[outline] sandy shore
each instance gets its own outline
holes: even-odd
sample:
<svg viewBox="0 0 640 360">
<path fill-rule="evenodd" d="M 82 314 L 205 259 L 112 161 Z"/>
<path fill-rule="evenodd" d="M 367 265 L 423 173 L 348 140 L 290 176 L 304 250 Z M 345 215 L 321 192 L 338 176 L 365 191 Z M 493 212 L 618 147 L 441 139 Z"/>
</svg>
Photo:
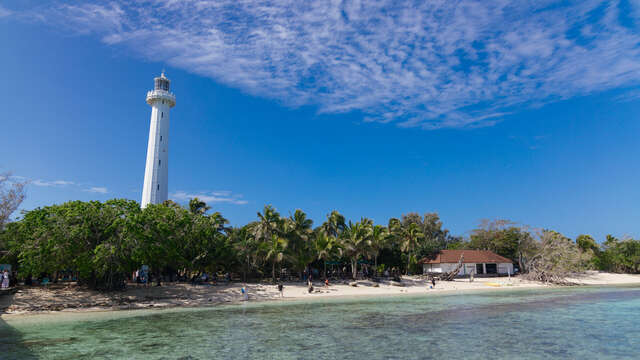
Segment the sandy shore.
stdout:
<svg viewBox="0 0 640 360">
<path fill-rule="evenodd" d="M 0 296 L 0 309 L 4 316 L 49 312 L 122 310 L 164 308 L 183 306 L 207 306 L 243 301 L 241 290 L 243 284 L 221 285 L 216 286 L 204 285 L 177 284 L 171 283 L 159 287 L 153 286 L 145 287 L 133 284 L 124 292 L 102 293 L 70 284 L 58 284 L 47 287 L 21 287 L 13 291 L 4 291 Z M 310 295 L 305 284 L 299 283 L 284 283 L 284 299 L 282 299 L 276 287 L 270 284 L 246 284 L 249 301 L 288 300 L 343 296 L 347 297 L 360 296 L 374 297 L 407 294 L 431 294 L 489 290 L 496 291 L 523 288 L 540 288 L 549 286 L 540 283 L 527 281 L 514 277 L 477 278 L 472 282 L 467 279 L 459 279 L 449 282 L 437 282 L 435 288 L 430 288 L 427 281 L 419 277 L 403 277 L 401 286 L 388 280 L 377 283 L 370 281 L 359 281 L 357 286 L 351 286 L 347 283 L 332 284 L 326 288 L 319 282 L 314 284 L 314 291 Z M 573 277 L 571 281 L 586 285 L 603 285 L 640 284 L 640 275 L 616 274 L 592 272 Z"/>
</svg>

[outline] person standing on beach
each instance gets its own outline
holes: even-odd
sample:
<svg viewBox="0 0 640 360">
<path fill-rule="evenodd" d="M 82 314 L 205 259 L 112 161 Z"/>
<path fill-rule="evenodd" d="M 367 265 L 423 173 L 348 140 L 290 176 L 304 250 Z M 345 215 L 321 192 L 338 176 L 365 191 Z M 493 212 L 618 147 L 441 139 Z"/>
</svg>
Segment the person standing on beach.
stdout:
<svg viewBox="0 0 640 360">
<path fill-rule="evenodd" d="M 284 297 L 283 294 L 283 286 L 282 282 L 280 282 L 277 287 L 280 294 L 281 299 L 282 298 Z"/>
<path fill-rule="evenodd" d="M 9 287 L 9 274 L 7 270 L 5 269 L 2 275 L 2 289 L 5 289 Z"/>
</svg>

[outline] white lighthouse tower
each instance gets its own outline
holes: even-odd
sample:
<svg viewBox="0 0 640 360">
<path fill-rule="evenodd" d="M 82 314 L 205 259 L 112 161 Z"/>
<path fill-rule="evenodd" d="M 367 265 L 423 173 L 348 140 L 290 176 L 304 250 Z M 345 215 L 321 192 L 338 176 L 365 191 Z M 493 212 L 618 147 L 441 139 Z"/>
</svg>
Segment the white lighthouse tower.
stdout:
<svg viewBox="0 0 640 360">
<path fill-rule="evenodd" d="M 167 200 L 168 196 L 168 156 L 169 134 L 169 111 L 176 104 L 175 96 L 170 91 L 170 80 L 166 78 L 163 71 L 160 77 L 154 78 L 154 90 L 147 92 L 146 102 L 152 107 L 148 145 L 143 190 L 141 203 L 141 207 L 144 208 L 149 204 L 158 204 Z"/>
</svg>

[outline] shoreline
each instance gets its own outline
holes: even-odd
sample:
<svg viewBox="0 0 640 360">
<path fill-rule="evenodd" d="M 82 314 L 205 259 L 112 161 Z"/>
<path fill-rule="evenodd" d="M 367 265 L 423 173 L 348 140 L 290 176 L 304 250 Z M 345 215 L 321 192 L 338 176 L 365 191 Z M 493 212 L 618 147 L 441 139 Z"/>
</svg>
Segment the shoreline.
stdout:
<svg viewBox="0 0 640 360">
<path fill-rule="evenodd" d="M 242 298 L 241 289 L 243 284 L 239 283 L 228 285 L 193 285 L 181 283 L 172 283 L 158 287 L 154 286 L 145 287 L 134 284 L 122 292 L 102 293 L 71 284 L 58 284 L 45 289 L 40 287 L 19 288 L 12 294 L 0 294 L 0 305 L 3 310 L 0 319 L 12 319 L 37 315 L 48 315 L 77 314 L 142 310 L 158 310 L 184 308 L 202 308 L 245 303 Z M 430 289 L 426 280 L 413 276 L 402 278 L 402 286 L 393 285 L 390 281 L 386 280 L 376 283 L 366 280 L 359 280 L 357 288 L 346 283 L 331 284 L 327 289 L 319 282 L 314 285 L 314 292 L 309 295 L 306 285 L 301 283 L 284 283 L 284 298 L 281 298 L 274 284 L 252 283 L 245 284 L 249 297 L 248 303 L 258 303 L 278 301 L 295 301 L 317 299 L 344 299 L 355 298 L 372 299 L 391 296 L 414 295 L 422 295 L 429 296 L 438 295 L 465 294 L 484 291 L 491 291 L 564 288 L 564 286 L 551 285 L 523 280 L 518 277 L 506 277 L 476 278 L 473 283 L 466 279 L 437 282 L 435 288 Z M 581 286 L 640 285 L 640 275 L 588 272 L 569 279 Z"/>
</svg>

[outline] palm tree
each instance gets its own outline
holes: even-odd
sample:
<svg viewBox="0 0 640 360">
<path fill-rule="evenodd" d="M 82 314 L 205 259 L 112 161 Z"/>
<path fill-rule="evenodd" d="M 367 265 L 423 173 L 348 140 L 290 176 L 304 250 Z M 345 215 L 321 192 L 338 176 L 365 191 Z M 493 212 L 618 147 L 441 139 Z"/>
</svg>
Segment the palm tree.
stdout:
<svg viewBox="0 0 640 360">
<path fill-rule="evenodd" d="M 252 261 L 252 257 L 256 256 L 258 244 L 255 239 L 251 231 L 252 225 L 251 223 L 241 228 L 233 228 L 228 232 L 231 243 L 240 258 L 242 258 L 244 263 L 243 276 L 243 281 L 247 282 L 247 275 L 250 270 L 250 266 L 255 262 L 255 257 Z"/>
<path fill-rule="evenodd" d="M 329 214 L 327 215 L 327 219 L 322 226 L 322 230 L 329 236 L 336 238 L 338 238 L 346 226 L 345 219 L 338 211 L 334 210 Z"/>
<path fill-rule="evenodd" d="M 205 203 L 206 202 L 199 200 L 196 196 L 196 198 L 191 199 L 189 203 L 189 209 L 191 213 L 195 214 L 204 215 L 207 211 L 211 209 L 212 208 Z"/>
<path fill-rule="evenodd" d="M 259 212 L 257 213 L 259 220 L 253 224 L 252 228 L 252 232 L 256 240 L 264 242 L 267 242 L 271 240 L 273 234 L 277 234 L 282 222 L 280 215 L 271 205 L 266 205 L 264 208 L 262 213 Z"/>
<path fill-rule="evenodd" d="M 276 234 L 272 234 L 270 241 L 261 243 L 261 247 L 264 252 L 264 259 L 267 261 L 271 261 L 272 265 L 272 279 L 275 284 L 276 280 L 276 276 L 275 269 L 277 263 L 281 263 L 283 260 L 285 255 L 285 251 L 287 247 L 287 241 L 285 238 L 281 237 Z"/>
<path fill-rule="evenodd" d="M 336 255 L 341 256 L 342 252 L 339 242 L 336 238 L 329 236 L 323 231 L 320 230 L 315 232 L 314 241 L 314 250 L 317 255 L 317 260 L 323 260 L 324 266 L 324 277 L 327 278 L 326 269 L 326 263 L 328 259 Z"/>
<path fill-rule="evenodd" d="M 374 258 L 374 267 L 377 272 L 377 264 L 378 266 L 377 259 L 379 254 L 382 249 L 386 248 L 388 243 L 389 237 L 389 233 L 388 229 L 384 226 L 380 225 L 376 225 L 372 228 L 371 235 L 371 248 Z"/>
<path fill-rule="evenodd" d="M 342 233 L 341 242 L 343 248 L 346 256 L 350 258 L 352 271 L 352 276 L 355 281 L 357 273 L 357 262 L 361 256 L 370 251 L 370 239 L 371 227 L 369 226 L 370 220 L 364 218 L 359 222 L 355 223 L 349 222 Z"/>
<path fill-rule="evenodd" d="M 311 253 L 312 247 L 310 243 L 310 239 L 312 234 L 312 227 L 313 221 L 307 218 L 306 214 L 302 210 L 297 210 L 283 223 L 283 232 L 282 232 L 289 242 L 289 251 L 290 257 L 295 269 L 299 271 L 299 274 L 302 279 L 302 273 L 309 263 L 313 261 L 314 255 Z"/>
<path fill-rule="evenodd" d="M 418 244 L 420 238 L 424 236 L 420 230 L 419 225 L 413 222 L 403 225 L 398 219 L 392 218 L 389 222 L 389 228 L 393 234 L 400 242 L 401 250 L 407 253 L 408 260 L 407 261 L 407 276 L 409 272 L 411 260 L 415 255 L 415 250 Z"/>
</svg>

